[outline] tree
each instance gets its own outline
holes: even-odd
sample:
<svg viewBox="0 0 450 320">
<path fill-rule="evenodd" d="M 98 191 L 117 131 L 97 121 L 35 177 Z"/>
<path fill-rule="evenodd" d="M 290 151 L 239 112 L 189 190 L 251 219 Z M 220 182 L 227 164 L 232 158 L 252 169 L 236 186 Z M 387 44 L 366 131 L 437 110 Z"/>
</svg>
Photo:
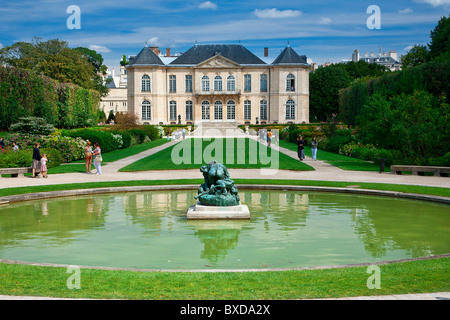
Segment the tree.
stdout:
<svg viewBox="0 0 450 320">
<path fill-rule="evenodd" d="M 107 67 L 103 63 L 104 60 L 101 54 L 98 53 L 94 50 L 82 47 L 78 47 L 73 49 L 81 53 L 94 68 L 95 72 L 92 81 L 94 84 L 94 89 L 98 91 L 102 96 L 106 96 L 109 90 L 105 85 L 109 83 L 113 80 L 111 78 L 104 80 L 107 74 Z"/>
<path fill-rule="evenodd" d="M 341 67 L 337 65 L 333 65 L 325 67 L 319 67 L 315 72 L 310 74 L 310 117 L 312 121 L 320 121 L 322 122 L 337 118 L 339 107 L 339 90 L 347 87 L 352 80 L 347 71 L 346 71 Z"/>
<path fill-rule="evenodd" d="M 450 53 L 450 17 L 443 16 L 440 20 L 435 28 L 431 31 L 430 35 L 431 41 L 428 45 L 429 49 L 429 53 L 430 59 L 438 58 L 441 54 Z"/>
<path fill-rule="evenodd" d="M 427 62 L 429 58 L 429 53 L 427 47 L 423 45 L 418 45 L 416 44 L 408 51 L 406 55 L 401 56 L 402 68 L 404 68 L 413 67 L 423 63 Z"/>
</svg>

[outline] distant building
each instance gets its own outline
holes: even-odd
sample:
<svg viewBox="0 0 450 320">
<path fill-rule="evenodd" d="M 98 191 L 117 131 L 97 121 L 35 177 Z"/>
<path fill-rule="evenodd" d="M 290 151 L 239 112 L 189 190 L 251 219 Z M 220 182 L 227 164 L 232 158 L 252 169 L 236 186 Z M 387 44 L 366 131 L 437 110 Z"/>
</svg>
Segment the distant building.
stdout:
<svg viewBox="0 0 450 320">
<path fill-rule="evenodd" d="M 192 124 L 202 122 L 233 122 L 241 124 L 268 123 L 296 123 L 309 122 L 309 74 L 311 66 L 308 64 L 306 56 L 299 56 L 289 45 L 271 63 L 259 58 L 241 45 L 200 45 L 196 44 L 183 54 L 174 57 L 169 54 L 162 56 L 158 48 L 145 46 L 136 57 L 132 57 L 127 67 L 127 104 L 128 112 L 136 115 L 141 123 L 156 124 L 174 124 L 180 122 L 184 124 Z M 267 58 L 267 48 L 263 54 Z"/>
<path fill-rule="evenodd" d="M 351 61 L 356 62 L 362 60 L 368 63 L 374 63 L 385 66 L 388 70 L 394 71 L 401 70 L 402 64 L 396 59 L 398 59 L 397 55 L 397 51 L 382 52 L 380 47 L 379 55 L 375 55 L 373 50 L 370 55 L 366 52 L 364 56 L 360 56 L 358 49 L 353 52 Z"/>
</svg>

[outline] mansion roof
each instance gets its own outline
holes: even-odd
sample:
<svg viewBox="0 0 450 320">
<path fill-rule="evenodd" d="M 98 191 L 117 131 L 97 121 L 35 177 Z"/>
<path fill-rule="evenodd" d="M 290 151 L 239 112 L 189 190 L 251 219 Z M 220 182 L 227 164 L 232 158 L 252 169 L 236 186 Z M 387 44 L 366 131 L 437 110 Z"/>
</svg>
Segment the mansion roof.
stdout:
<svg viewBox="0 0 450 320">
<path fill-rule="evenodd" d="M 262 66 L 277 65 L 308 65 L 306 56 L 299 56 L 290 46 L 286 47 L 274 61 L 272 64 L 268 64 L 255 55 L 243 46 L 234 44 L 228 45 L 221 44 L 211 45 L 200 45 L 196 44 L 183 54 L 172 61 L 165 64 L 155 52 L 150 48 L 144 47 L 138 55 L 129 63 L 127 67 L 134 66 L 195 66 L 203 62 L 216 56 L 221 56 L 239 65 L 258 65 Z"/>
</svg>

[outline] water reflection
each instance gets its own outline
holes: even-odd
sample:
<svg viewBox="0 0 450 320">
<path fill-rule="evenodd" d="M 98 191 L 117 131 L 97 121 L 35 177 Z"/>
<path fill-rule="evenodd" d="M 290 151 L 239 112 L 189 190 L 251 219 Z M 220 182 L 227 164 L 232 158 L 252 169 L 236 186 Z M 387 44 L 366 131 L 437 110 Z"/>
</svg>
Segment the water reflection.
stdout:
<svg viewBox="0 0 450 320">
<path fill-rule="evenodd" d="M 447 212 L 449 206 L 426 202 L 343 194 L 300 192 L 246 191 L 240 190 L 242 202 L 248 205 L 251 213 L 251 220 L 230 220 L 186 221 L 186 211 L 195 201 L 196 191 L 146 192 L 88 196 L 36 201 L 0 206 L 0 258 L 27 261 L 126 267 L 142 267 L 175 268 L 224 267 L 284 267 L 338 264 L 409 258 L 450 252 L 450 220 Z"/>
</svg>

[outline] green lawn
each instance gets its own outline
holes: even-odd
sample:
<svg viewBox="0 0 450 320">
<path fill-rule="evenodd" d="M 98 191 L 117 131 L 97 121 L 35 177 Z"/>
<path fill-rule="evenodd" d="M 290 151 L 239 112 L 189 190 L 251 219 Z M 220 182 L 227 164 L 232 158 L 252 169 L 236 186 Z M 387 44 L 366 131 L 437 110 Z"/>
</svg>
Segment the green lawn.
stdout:
<svg viewBox="0 0 450 320">
<path fill-rule="evenodd" d="M 255 169 L 266 168 L 289 170 L 314 170 L 313 168 L 304 163 L 299 161 L 248 138 L 220 138 L 216 139 L 187 139 L 169 148 L 163 150 L 120 169 L 122 172 L 156 170 L 199 169 L 200 166 L 213 160 L 220 162 L 228 168 Z"/>
<path fill-rule="evenodd" d="M 367 284 L 370 274 L 367 267 L 354 267 L 317 270 L 269 271 L 255 272 L 146 272 L 80 269 L 80 289 L 68 289 L 67 284 L 70 275 L 67 268 L 23 265 L 0 264 L 0 294 L 11 295 L 43 296 L 73 298 L 116 299 L 137 299 L 176 300 L 180 299 L 199 300 L 258 300 L 263 299 L 274 300 L 382 295 L 450 291 L 450 258 L 435 259 L 379 265 L 381 289 L 368 289 Z"/>
<path fill-rule="evenodd" d="M 319 149 L 317 153 L 317 160 L 324 161 L 332 165 L 344 170 L 365 171 L 379 171 L 380 168 L 378 163 L 369 162 L 363 160 L 342 155 L 322 150 Z M 297 145 L 293 143 L 282 140 L 280 140 L 279 145 L 284 148 L 297 152 Z M 312 155 L 310 147 L 305 147 L 305 156 L 311 157 Z M 390 172 L 390 168 L 385 166 L 384 172 Z"/>
</svg>

